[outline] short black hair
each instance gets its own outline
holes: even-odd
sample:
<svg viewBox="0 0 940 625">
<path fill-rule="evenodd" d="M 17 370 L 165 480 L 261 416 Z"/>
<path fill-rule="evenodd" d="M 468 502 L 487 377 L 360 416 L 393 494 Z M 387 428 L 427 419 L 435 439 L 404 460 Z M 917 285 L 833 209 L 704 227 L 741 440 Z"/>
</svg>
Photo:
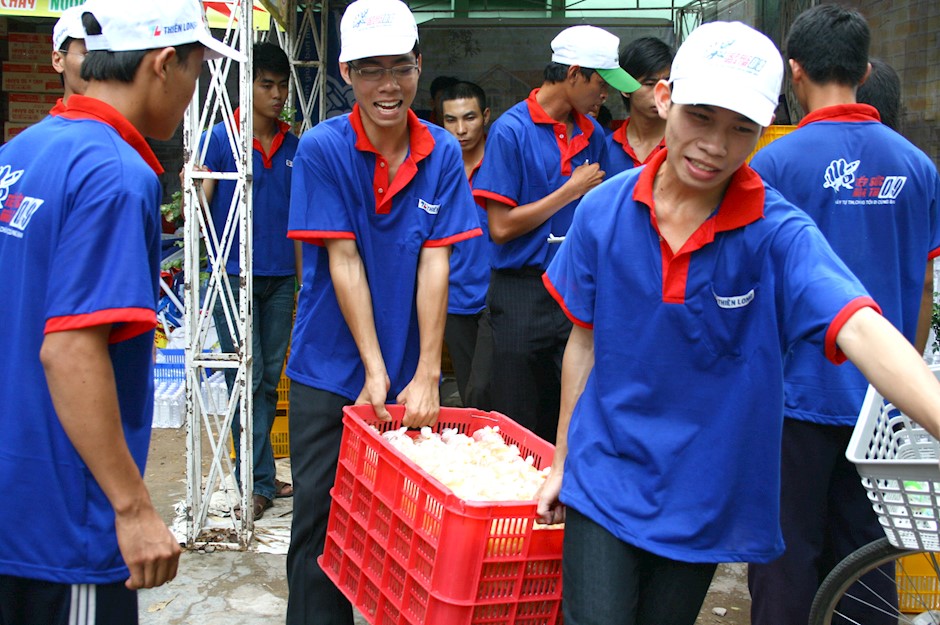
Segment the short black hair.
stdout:
<svg viewBox="0 0 940 625">
<path fill-rule="evenodd" d="M 439 93 L 452 86 L 462 81 L 456 77 L 452 76 L 437 76 L 430 82 L 429 93 L 432 98 L 436 98 Z"/>
<path fill-rule="evenodd" d="M 619 66 L 639 82 L 650 76 L 660 73 L 671 66 L 675 55 L 673 48 L 667 43 L 656 37 L 642 37 L 629 42 L 622 43 L 619 50 Z M 623 103 L 628 113 L 630 109 L 630 99 L 622 96 Z"/>
<path fill-rule="evenodd" d="M 128 83 L 133 82 L 138 68 L 143 59 L 151 50 L 138 50 L 117 52 L 102 50 L 89 50 L 86 54 L 81 66 L 80 75 L 84 81 L 94 80 L 104 81 L 111 80 Z M 191 54 L 197 51 L 202 54 L 205 48 L 201 43 L 195 42 L 172 47 L 176 50 L 177 60 L 182 64 L 187 64 Z M 86 11 L 82 16 L 82 20 L 87 36 L 101 35 L 102 29 L 99 23 L 92 13 Z"/>
<path fill-rule="evenodd" d="M 895 130 L 899 129 L 901 109 L 901 84 L 899 75 L 891 65 L 878 58 L 871 58 L 871 75 L 858 87 L 856 99 L 858 103 L 869 104 L 879 111 L 882 123 Z"/>
<path fill-rule="evenodd" d="M 562 82 L 566 79 L 568 70 L 572 66 L 554 62 L 550 62 L 545 68 L 543 72 L 543 80 L 550 83 L 555 83 Z M 591 76 L 595 73 L 595 69 L 582 67 L 579 66 L 580 72 L 585 79 L 590 80 Z"/>
<path fill-rule="evenodd" d="M 835 4 L 821 4 L 806 10 L 797 16 L 790 28 L 786 46 L 787 57 L 797 62 L 812 82 L 819 84 L 833 83 L 853 87 L 859 85 L 867 70 L 871 36 L 869 26 L 863 15 L 854 9 Z"/>
<path fill-rule="evenodd" d="M 63 53 L 67 53 L 70 47 L 71 43 L 74 39 L 73 37 L 67 36 L 63 41 L 58 49 L 58 51 Z"/>
<path fill-rule="evenodd" d="M 277 76 L 290 77 L 290 62 L 286 53 L 278 46 L 269 42 L 260 42 L 253 45 L 252 56 L 252 64 L 253 78 L 257 78 L 260 72 L 264 71 Z"/>
<path fill-rule="evenodd" d="M 460 81 L 447 88 L 442 92 L 438 102 L 439 106 L 443 107 L 443 103 L 448 101 L 460 99 L 475 99 L 480 107 L 481 114 L 486 110 L 487 106 L 485 91 L 477 84 L 467 81 Z"/>
</svg>

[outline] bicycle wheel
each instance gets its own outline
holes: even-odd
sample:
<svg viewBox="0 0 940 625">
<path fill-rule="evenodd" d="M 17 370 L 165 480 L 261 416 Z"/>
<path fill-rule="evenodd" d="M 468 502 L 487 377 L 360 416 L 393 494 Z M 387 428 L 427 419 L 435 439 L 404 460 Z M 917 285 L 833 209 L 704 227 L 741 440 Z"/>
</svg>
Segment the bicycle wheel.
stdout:
<svg viewBox="0 0 940 625">
<path fill-rule="evenodd" d="M 888 624 L 931 625 L 940 624 L 940 559 L 937 552 L 896 549 L 885 537 L 860 548 L 845 558 L 825 579 L 815 597 L 810 614 L 809 625 L 857 625 Z"/>
</svg>

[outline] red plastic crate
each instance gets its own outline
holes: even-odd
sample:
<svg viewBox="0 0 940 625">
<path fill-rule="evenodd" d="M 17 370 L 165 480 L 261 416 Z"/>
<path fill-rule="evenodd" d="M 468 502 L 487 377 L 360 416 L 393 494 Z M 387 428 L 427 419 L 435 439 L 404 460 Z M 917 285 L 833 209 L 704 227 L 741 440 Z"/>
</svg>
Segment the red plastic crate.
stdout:
<svg viewBox="0 0 940 625">
<path fill-rule="evenodd" d="M 556 625 L 561 622 L 561 564 L 563 528 L 534 529 L 536 502 L 474 502 L 461 499 L 386 442 L 379 433 L 400 428 L 405 407 L 391 405 L 392 422 L 378 422 L 370 405 L 344 408 L 344 429 L 324 551 L 318 563 L 372 625 Z M 443 407 L 435 431 L 451 427 L 467 435 L 486 426 L 498 426 L 506 443 L 517 445 L 523 457 L 533 455 L 537 469 L 551 464 L 554 447 L 500 413 Z"/>
</svg>

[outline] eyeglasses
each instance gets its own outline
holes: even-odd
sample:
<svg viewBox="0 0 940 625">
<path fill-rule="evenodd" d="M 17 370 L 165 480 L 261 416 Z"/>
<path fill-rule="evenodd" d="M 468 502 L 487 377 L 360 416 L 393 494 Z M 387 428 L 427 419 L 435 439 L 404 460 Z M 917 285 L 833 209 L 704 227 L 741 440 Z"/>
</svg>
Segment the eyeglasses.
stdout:
<svg viewBox="0 0 940 625">
<path fill-rule="evenodd" d="M 392 78 L 397 82 L 404 80 L 410 79 L 418 75 L 419 69 L 417 65 L 404 65 L 387 68 L 376 66 L 359 67 L 349 63 L 350 69 L 356 72 L 362 80 L 369 82 L 377 82 L 381 80 L 385 77 L 386 73 L 391 74 Z"/>
</svg>

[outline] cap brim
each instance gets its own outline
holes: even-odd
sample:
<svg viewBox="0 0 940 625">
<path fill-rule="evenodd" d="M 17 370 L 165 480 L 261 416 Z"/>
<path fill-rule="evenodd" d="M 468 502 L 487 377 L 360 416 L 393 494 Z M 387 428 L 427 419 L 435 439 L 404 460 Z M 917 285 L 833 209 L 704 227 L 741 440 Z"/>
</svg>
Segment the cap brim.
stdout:
<svg viewBox="0 0 940 625">
<path fill-rule="evenodd" d="M 640 83 L 634 79 L 631 75 L 620 67 L 612 69 L 596 69 L 602 78 L 612 87 L 623 93 L 631 93 L 637 90 L 641 87 Z"/>
<path fill-rule="evenodd" d="M 383 56 L 396 56 L 405 55 L 413 51 L 418 39 L 413 36 L 396 37 L 380 34 L 365 42 L 360 41 L 353 45 L 341 46 L 341 51 L 338 61 L 345 62 Z"/>
<path fill-rule="evenodd" d="M 205 60 L 211 60 L 226 57 L 230 58 L 235 61 L 241 63 L 247 62 L 247 57 L 241 52 L 231 47 L 224 44 L 212 36 L 211 33 L 202 33 L 198 41 L 206 47 L 204 56 Z"/>
<path fill-rule="evenodd" d="M 730 87 L 728 82 L 712 77 L 712 79 L 686 78 L 672 81 L 671 101 L 676 104 L 689 105 L 702 105 L 715 106 L 727 109 L 744 116 L 763 127 L 769 126 L 773 120 L 777 103 L 771 101 L 756 91 Z"/>
</svg>

